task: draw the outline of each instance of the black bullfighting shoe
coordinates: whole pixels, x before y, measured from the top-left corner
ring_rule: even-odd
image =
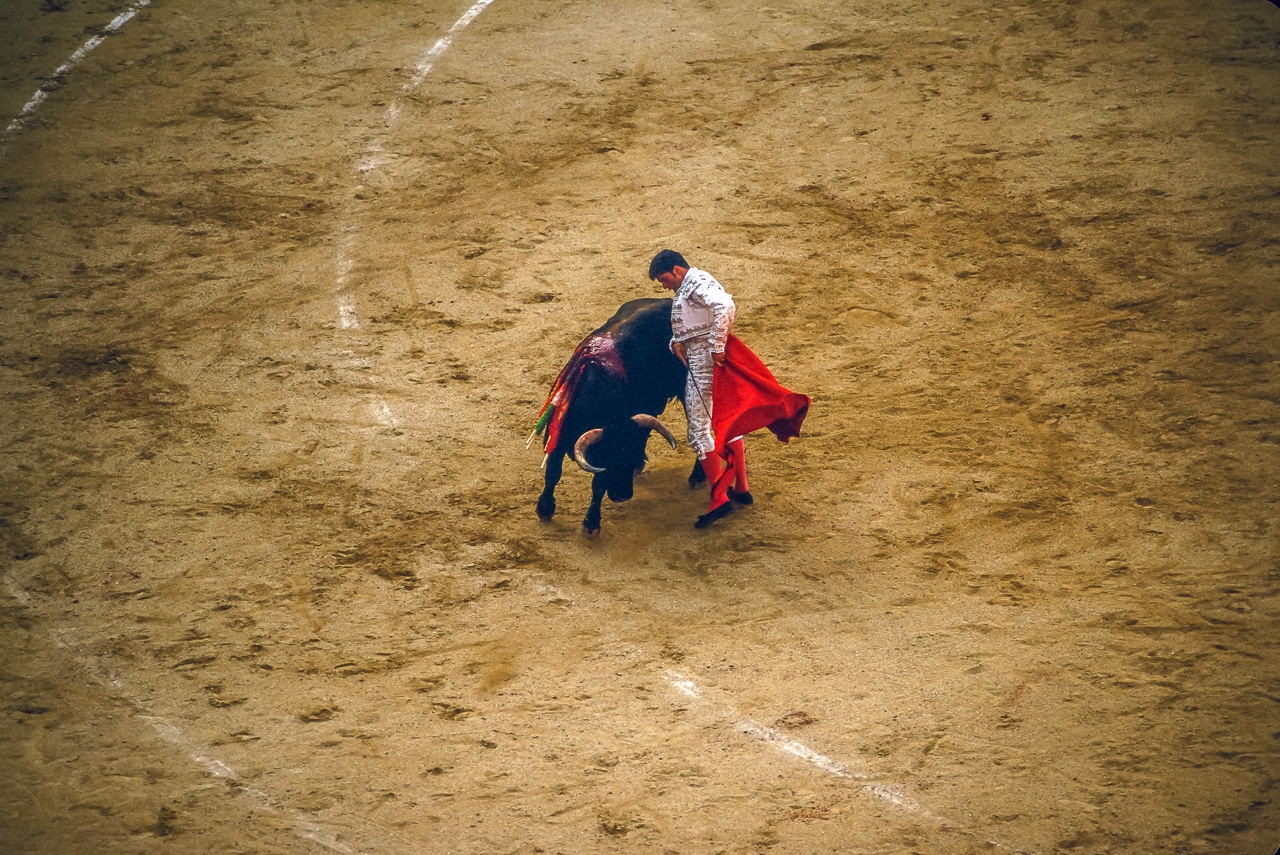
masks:
[[[730,487],[727,492],[728,498],[734,502],[747,506],[752,505],[754,501],[752,494],[748,491],[739,492]]]
[[[731,502],[727,501],[706,514],[699,516],[695,524],[695,528],[700,529],[709,527],[716,521],[733,513],[734,509]]]

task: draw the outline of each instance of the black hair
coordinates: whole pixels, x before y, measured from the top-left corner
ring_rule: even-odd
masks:
[[[651,262],[649,269],[649,280],[655,280],[659,275],[672,272],[676,266],[688,268],[689,265],[681,254],[669,249],[664,249],[655,255]]]

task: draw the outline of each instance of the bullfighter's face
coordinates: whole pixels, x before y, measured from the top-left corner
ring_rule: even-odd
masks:
[[[688,272],[688,268],[677,265],[672,271],[660,274],[654,278],[663,288],[672,291],[678,290],[685,276]]]

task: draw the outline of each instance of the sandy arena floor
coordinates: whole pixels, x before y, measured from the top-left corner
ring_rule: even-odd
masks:
[[[0,851],[7,853],[1019,853],[1271,855],[1280,843],[1280,10],[1263,0],[982,3],[695,0],[496,0],[486,8],[444,1],[10,0],[0,5],[1,122],[0,239],[0,681]],[[627,299],[664,294],[645,277],[650,256],[668,245],[715,274],[738,299],[738,334],[814,405],[801,439],[784,446],[764,432],[748,440],[756,504],[703,532],[691,527],[706,498],[684,485],[693,457],[655,441],[634,501],[606,506],[599,540],[580,537],[589,478],[567,470],[554,523],[536,520],[540,453],[523,445],[550,384],[575,344]],[[136,11],[85,54],[86,42],[127,11]],[[680,407],[664,418],[683,437]]]

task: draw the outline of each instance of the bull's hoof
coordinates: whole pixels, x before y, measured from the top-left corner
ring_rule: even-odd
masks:
[[[700,529],[707,528],[717,521],[733,513],[734,509],[732,502],[727,501],[704,515],[699,516],[695,524],[695,528]]]
[[[727,491],[728,498],[734,502],[744,505],[749,506],[755,502],[752,494],[748,491],[739,492],[730,487]]]
[[[556,506],[554,499],[548,501],[539,500],[536,506],[536,512],[540,520],[544,521],[550,521],[555,514]]]
[[[590,540],[597,539],[600,533],[600,527],[590,528],[584,524],[581,532],[583,537]]]
[[[700,465],[695,465],[695,467],[689,476],[688,481],[688,485],[690,489],[696,489],[707,483],[707,477]]]

